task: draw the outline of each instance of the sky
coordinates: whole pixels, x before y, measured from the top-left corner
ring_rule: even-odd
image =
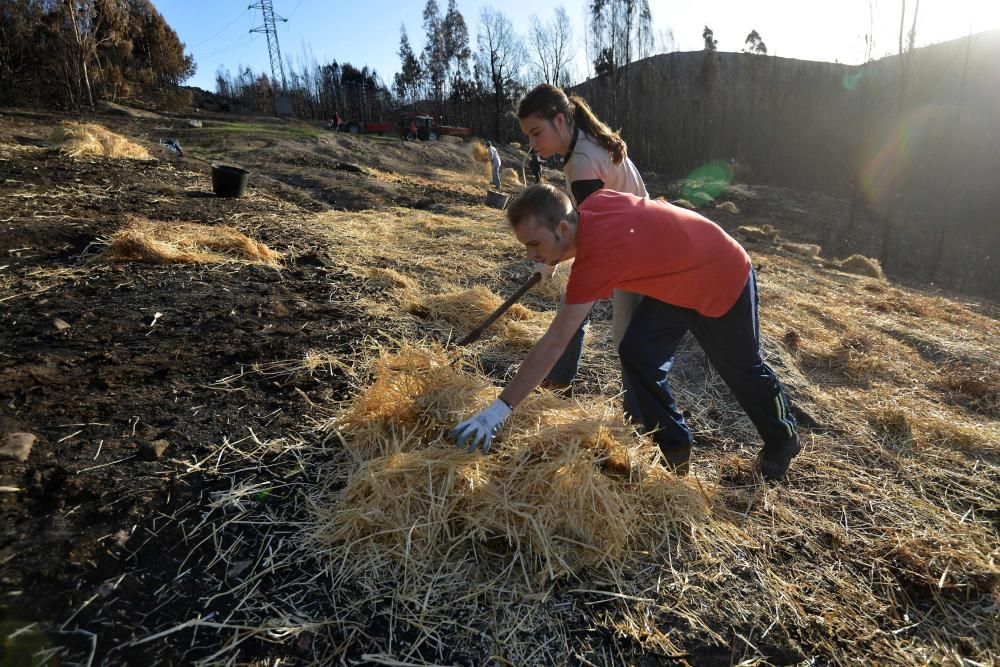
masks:
[[[687,51],[703,49],[702,30],[707,26],[712,29],[720,51],[740,51],[750,30],[757,30],[772,56],[855,64],[865,61],[867,33],[873,34],[871,54],[875,59],[897,51],[901,7],[905,1],[908,31],[916,0],[649,0],[658,50]],[[418,55],[424,44],[422,13],[426,0],[272,0],[275,15],[287,19],[278,23],[278,40],[286,69],[302,70],[303,63],[335,61],[375,69],[387,85],[399,68],[398,48],[401,25],[405,25],[412,47]],[[214,91],[215,72],[222,67],[235,73],[242,64],[261,74],[271,71],[265,34],[249,32],[263,25],[260,10],[247,7],[251,0],[151,0],[177,34],[197,63],[197,74],[185,83]],[[575,82],[590,74],[584,46],[584,19],[588,0],[457,0],[457,5],[468,24],[473,51],[481,10],[488,6],[505,13],[521,36],[527,35],[532,14],[547,22],[562,5],[573,23],[576,57],[571,68]],[[919,0],[916,45],[922,46],[1000,27],[1000,0]],[[443,14],[449,0],[436,0]]]

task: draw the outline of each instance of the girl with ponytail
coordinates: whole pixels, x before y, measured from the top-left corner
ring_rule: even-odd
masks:
[[[567,190],[575,207],[579,206],[587,196],[598,189],[605,188],[648,198],[643,180],[627,155],[627,143],[595,115],[585,101],[579,96],[567,96],[562,89],[548,84],[541,84],[532,89],[519,103],[517,114],[523,132],[527,135],[530,144],[543,159],[556,154],[563,155],[565,162],[564,171]]]
[[[549,84],[539,84],[519,102],[517,113],[521,129],[528,138],[530,146],[544,159],[558,153],[563,156],[565,185],[574,207],[578,209],[589,195],[601,189],[609,189],[645,198],[649,198],[642,177],[628,157],[626,142],[595,115],[586,102],[580,96],[567,96],[563,90]],[[545,385],[571,391],[572,382],[576,375],[583,346],[585,321],[547,378]],[[613,295],[613,340],[616,351],[625,334],[640,296],[615,289]],[[623,378],[623,399],[626,415],[642,424],[633,394]]]

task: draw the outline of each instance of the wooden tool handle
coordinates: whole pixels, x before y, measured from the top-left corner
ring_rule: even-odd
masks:
[[[541,274],[535,272],[519,286],[517,290],[502,304],[487,317],[475,328],[457,343],[463,346],[476,341],[484,332],[516,302],[533,286],[541,280]]]

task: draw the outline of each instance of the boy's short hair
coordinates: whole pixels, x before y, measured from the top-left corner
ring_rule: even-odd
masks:
[[[506,215],[511,227],[518,227],[527,217],[532,217],[536,220],[536,224],[543,225],[554,231],[560,221],[566,219],[572,208],[569,198],[560,190],[549,184],[536,184],[525,189],[507,206]]]

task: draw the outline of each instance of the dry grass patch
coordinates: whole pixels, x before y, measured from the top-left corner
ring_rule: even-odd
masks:
[[[374,379],[341,414],[324,427],[343,444],[353,463],[342,489],[338,480],[316,498],[313,539],[329,560],[338,582],[331,592],[346,605],[355,596],[393,596],[398,623],[430,638],[441,632],[465,634],[452,620],[486,604],[469,619],[474,624],[501,612],[510,595],[519,607],[541,607],[553,581],[596,567],[613,579],[621,574],[624,561],[654,548],[678,526],[707,519],[710,499],[694,482],[677,478],[657,466],[655,447],[622,424],[620,414],[599,403],[584,406],[543,393],[534,395],[520,407],[488,457],[456,450],[445,434],[453,425],[491,401],[497,392],[482,375],[456,365],[454,356],[438,347],[404,346],[398,354],[382,356],[375,364]],[[536,638],[513,638],[504,653],[526,659]]]
[[[504,300],[484,286],[479,285],[469,289],[456,290],[424,297],[420,304],[416,306],[420,315],[443,321],[453,326],[458,337],[472,329],[501,305]],[[520,304],[513,304],[492,326],[484,336],[488,338],[498,338],[505,345],[517,350],[526,351],[542,336],[548,324],[541,319],[539,314]]]
[[[522,184],[520,176],[516,170],[508,167],[501,170],[501,184],[510,188],[520,187]]]
[[[138,261],[154,263],[223,263],[234,262],[257,263],[278,266],[281,254],[229,226],[209,226],[191,223],[178,223],[156,222],[137,217],[129,217],[124,227],[106,240],[107,248],[100,254],[104,261]]]
[[[498,391],[484,376],[439,347],[404,345],[398,353],[377,355],[369,380],[323,429],[346,454],[350,465],[335,464],[317,474],[324,484],[314,490],[307,548],[326,562],[331,578],[325,588],[348,627],[376,610],[391,635],[409,637],[402,655],[415,662],[461,661],[459,655],[497,655],[514,664],[527,664],[543,649],[550,663],[571,660],[578,623],[619,633],[655,657],[682,654],[695,634],[724,647],[731,632],[755,632],[756,655],[825,661],[857,652],[884,664],[915,665],[946,653],[947,638],[960,627],[971,637],[964,655],[983,661],[1000,631],[983,620],[982,606],[1000,594],[996,546],[982,520],[957,521],[965,504],[943,509],[925,496],[938,491],[937,484],[921,487],[873,473],[873,461],[885,463],[886,447],[873,439],[849,448],[830,440],[809,447],[798,469],[807,483],[785,487],[758,486],[740,459],[722,466],[723,483],[704,487],[695,479],[678,479],[658,465],[655,447],[626,426],[613,402],[566,400],[544,392],[534,394],[514,411],[488,457],[456,450],[446,434],[454,424],[490,403]],[[896,451],[899,472],[943,461],[934,445],[905,463]],[[909,407],[901,411],[896,431],[922,432]],[[966,499],[981,508],[986,482],[968,487]],[[862,441],[878,432],[854,423],[840,425]],[[902,637],[896,630],[916,622],[915,613],[928,621]],[[397,655],[382,636],[374,645],[384,655]],[[915,471],[911,479],[932,479]]]
[[[369,283],[380,289],[398,289],[408,293],[415,293],[419,292],[419,285],[415,280],[393,269],[377,267],[373,267],[365,270],[365,275]]]
[[[877,379],[895,380],[908,385],[915,374],[928,369],[928,364],[910,347],[885,334],[860,326],[849,325],[847,329],[839,335],[823,330],[814,330],[812,335],[802,335],[803,331],[798,331],[793,335],[785,334],[786,342],[793,340],[801,364],[808,369],[832,371],[857,382],[870,382]]]
[[[894,536],[896,543],[885,553],[874,555],[888,563],[902,585],[926,595],[967,595],[990,594],[1000,589],[1000,570],[995,562],[990,562],[987,556],[971,552],[957,535],[933,531],[916,534]],[[892,544],[891,539],[879,542],[880,547]]]
[[[0,155],[7,159],[14,159],[26,153],[44,153],[47,149],[41,146],[37,146],[32,144],[22,144],[0,143]]]
[[[782,249],[797,255],[809,258],[818,258],[822,250],[820,246],[816,244],[798,243],[789,243],[787,242],[780,245]]]
[[[885,280],[885,276],[878,259],[870,258],[859,254],[855,254],[845,259],[831,262],[831,265],[843,271],[867,276],[881,280]]]
[[[342,266],[351,268],[361,275],[373,268],[401,268],[430,292],[441,291],[445,286],[473,282],[488,276],[497,277],[514,264],[520,255],[516,243],[498,212],[482,207],[459,208],[456,215],[448,215],[402,208],[383,211],[346,212],[326,212],[315,217],[310,226],[316,231],[328,235],[332,252]],[[522,259],[519,263],[521,272],[527,273],[527,263]]]
[[[740,225],[736,230],[738,237],[750,242],[766,241],[775,242],[780,239],[780,231],[768,223],[762,226],[750,225]]]
[[[83,155],[95,155],[118,159],[152,160],[153,158],[146,148],[97,124],[65,121],[54,130],[50,138],[53,143],[57,144],[62,152],[72,157]]]
[[[945,363],[937,369],[937,378],[934,384],[946,391],[948,398],[974,411],[994,419],[1000,419],[1000,361],[987,362],[983,361],[955,362]]]

